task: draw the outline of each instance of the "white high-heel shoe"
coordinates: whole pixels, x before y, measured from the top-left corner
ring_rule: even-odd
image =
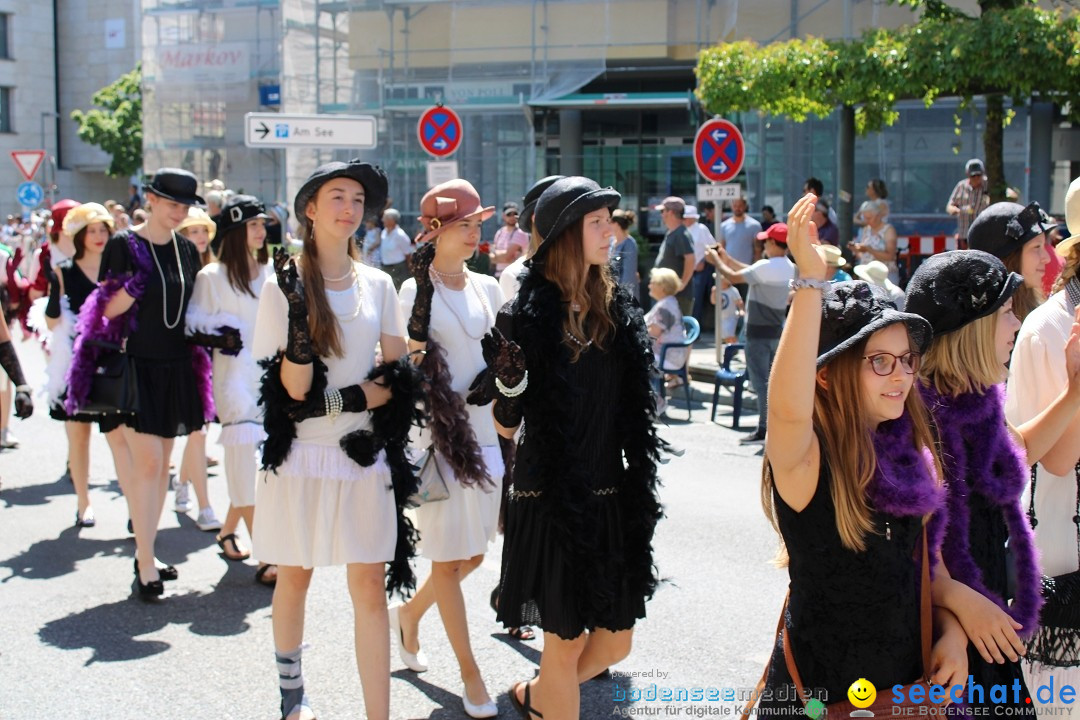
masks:
[[[463,686],[461,697],[465,713],[472,718],[495,718],[498,714],[498,708],[496,703],[492,700],[479,705],[475,705],[469,701],[466,690]]]
[[[404,646],[403,637],[400,625],[399,610],[402,604],[398,603],[388,608],[391,633],[397,644],[400,658],[407,668],[418,673],[428,671],[426,654],[420,648],[416,654],[407,651]]]

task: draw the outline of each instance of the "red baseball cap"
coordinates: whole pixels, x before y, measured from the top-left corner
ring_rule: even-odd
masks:
[[[787,245],[788,235],[788,226],[784,223],[775,223],[766,230],[757,234],[757,239],[762,240],[772,240],[781,245]]]

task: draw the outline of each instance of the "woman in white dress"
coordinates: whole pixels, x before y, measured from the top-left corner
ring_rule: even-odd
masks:
[[[268,436],[262,459],[267,471],[257,483],[253,553],[262,560],[279,566],[271,613],[281,696],[281,716],[289,720],[309,720],[314,717],[304,690],[301,662],[306,595],[315,566],[345,565],[354,614],[355,651],[368,719],[389,720],[389,630],[383,581],[385,563],[394,564],[402,525],[396,518],[396,480],[381,450],[365,468],[346,455],[342,440],[372,426],[373,410],[391,401],[391,389],[366,378],[375,366],[377,344],[385,361],[394,361],[405,354],[404,324],[389,275],[361,263],[353,238],[368,209],[382,209],[387,193],[386,175],[376,167],[357,161],[322,164],[305,182],[293,203],[297,218],[303,219],[303,249],[296,263],[283,249],[274,253],[275,276],[264,284],[256,321],[253,355],[268,360],[262,388]],[[320,411],[299,413],[283,441],[272,422],[290,398],[302,407],[313,406]],[[274,383],[284,390],[273,395],[267,389]]]
[[[253,196],[235,195],[223,208],[218,235],[218,260],[203,267],[198,274],[186,318],[188,333],[221,334],[224,327],[239,333],[239,343],[213,352],[213,389],[218,418],[222,426],[219,442],[224,448],[224,469],[229,494],[230,506],[217,541],[226,560],[243,561],[251,555],[239,542],[235,533],[242,518],[251,534],[253,530],[256,474],[256,447],[264,438],[261,413],[257,403],[259,370],[250,349],[253,343],[256,317],[264,284],[273,273],[265,246],[267,217],[263,205]],[[259,582],[272,586],[276,575],[273,567],[263,562],[255,575]]]
[[[503,460],[489,406],[465,405],[465,394],[486,365],[480,341],[493,326],[504,297],[495,278],[469,271],[465,264],[480,242],[482,222],[493,215],[494,207],[483,207],[474,187],[465,180],[453,180],[431,189],[421,201],[421,219],[427,231],[420,241],[425,244],[413,255],[413,277],[403,283],[399,293],[403,314],[409,315],[410,347],[426,351],[423,367],[433,388],[429,396],[433,419],[430,433],[425,431],[422,441],[432,443],[450,498],[421,505],[416,511],[422,555],[432,561],[432,572],[411,601],[391,609],[391,619],[403,662],[417,673],[427,669],[417,635],[421,616],[436,603],[459,664],[463,684],[462,701],[466,714],[475,718],[495,717],[498,709],[488,693],[472,651],[461,581],[480,564],[497,528],[503,471]],[[451,438],[447,431],[451,426],[457,431]]]
[[[889,272],[889,280],[895,284],[899,284],[899,271],[897,263],[897,248],[898,240],[896,231],[892,225],[886,222],[889,211],[888,203],[882,199],[866,202],[860,212],[866,224],[860,231],[859,240],[849,244],[850,249],[858,255],[858,264],[866,264],[876,260],[885,264]]]
[[[1058,245],[1056,250],[1066,261],[1051,298],[1033,310],[1024,321],[1012,352],[1005,411],[1008,421],[1016,425],[1027,422],[1041,413],[1062,394],[1074,387],[1073,377],[1078,371],[1067,362],[1066,347],[1077,333],[1076,316],[1080,301],[1080,235],[1074,235]],[[1054,446],[1036,466],[1036,472],[1024,498],[1024,506],[1033,514],[1035,541],[1044,575],[1053,577],[1076,572],[1080,569],[1077,516],[1080,512],[1080,416],[1076,416]],[[1041,627],[1029,643],[1023,667],[1028,687],[1034,690],[1053,681],[1055,687],[1080,686],[1080,629],[1059,626],[1052,620],[1052,604],[1043,607]],[[1075,180],[1069,191],[1074,210],[1080,210],[1080,180]],[[1052,705],[1058,708],[1069,708],[1054,695]]]

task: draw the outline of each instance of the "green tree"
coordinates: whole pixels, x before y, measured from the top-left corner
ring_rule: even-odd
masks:
[[[995,200],[1004,199],[1003,129],[1012,116],[1003,109],[1007,96],[1017,106],[1034,97],[1068,108],[1072,120],[1080,122],[1080,59],[1074,51],[1080,41],[1080,24],[1075,13],[1043,10],[1031,0],[980,0],[980,15],[972,17],[941,0],[893,0],[922,11],[917,23],[895,30],[872,29],[852,40],[795,39],[763,47],[751,42],[723,44],[700,53],[698,65],[698,96],[708,112],[756,111],[787,116],[800,122],[810,114],[825,117],[837,107],[855,109],[856,132],[865,133],[892,124],[896,119],[895,102],[905,98],[921,98],[928,106],[941,96],[958,96],[966,108],[977,95],[986,97],[987,113],[984,147],[990,193]]]
[[[92,95],[92,101],[97,107],[87,111],[75,110],[70,116],[79,124],[78,135],[82,141],[99,147],[112,157],[107,173],[111,177],[126,177],[139,173],[142,168],[142,111],[141,64]]]

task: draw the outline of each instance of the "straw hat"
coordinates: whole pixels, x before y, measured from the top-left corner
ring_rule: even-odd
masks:
[[[110,231],[115,230],[115,222],[110,212],[102,205],[98,203],[86,203],[77,206],[67,211],[64,217],[62,226],[64,234],[72,237],[93,223],[101,222],[106,224]]]

